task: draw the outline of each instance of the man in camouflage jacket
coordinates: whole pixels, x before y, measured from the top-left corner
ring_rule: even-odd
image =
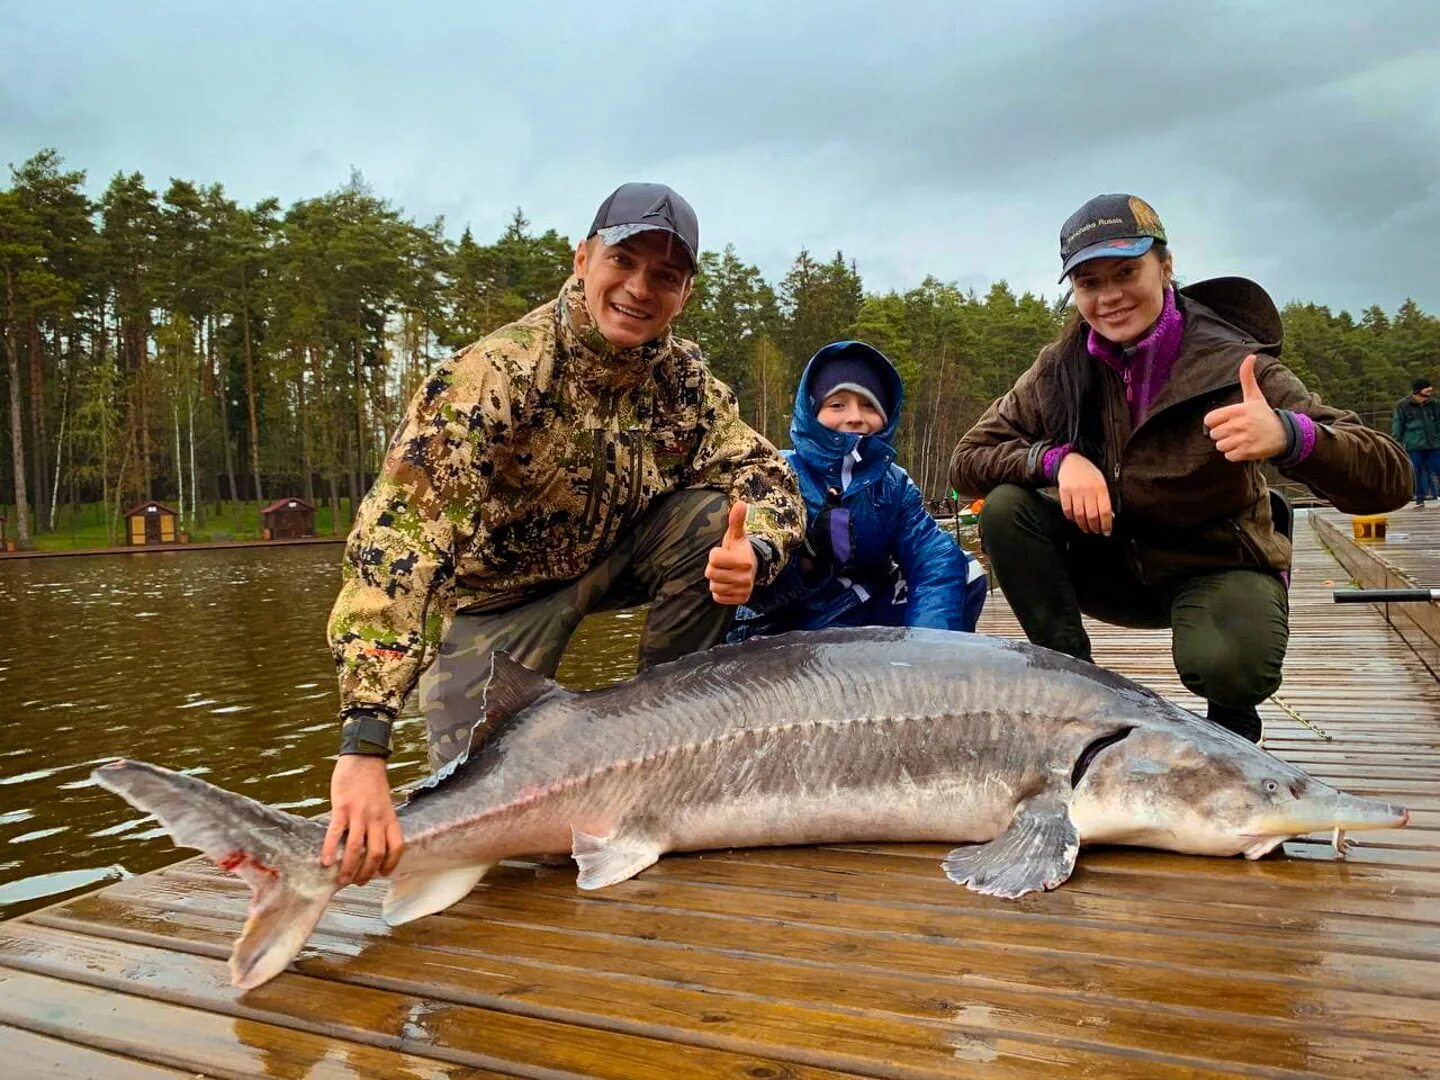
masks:
[[[384,776],[391,722],[417,681],[435,769],[466,748],[493,651],[501,650],[552,676],[571,635],[586,612],[650,602],[641,648],[642,667],[707,647],[724,637],[734,606],[773,578],[804,531],[805,512],[793,476],[775,448],[741,420],[734,394],[711,374],[696,344],[674,338],[669,329],[691,291],[699,238],[690,205],[664,185],[626,183],[602,204],[559,297],[474,344],[443,364],[415,396],[351,532],[328,633],[340,672],[342,742],[332,782],[332,816],[323,859],[331,862],[347,829],[341,880],[363,881],[393,868],[403,844]]]

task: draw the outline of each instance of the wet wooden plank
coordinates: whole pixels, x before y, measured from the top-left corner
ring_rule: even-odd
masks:
[[[1073,1076],[1430,1076],[1440,1051],[1440,683],[1372,608],[1337,609],[1328,598],[1338,570],[1301,521],[1292,601],[1292,642],[1281,699],[1335,738],[1322,740],[1273,702],[1261,706],[1271,750],[1341,788],[1410,805],[1411,828],[1370,835],[1349,861],[1335,863],[1320,836],[1288,842],[1285,856],[1251,863],[1118,848],[1087,849],[1063,889],[1007,903],[953,887],[937,867],[947,845],[842,845],[669,856],[637,879],[591,895],[575,890],[573,871],[508,863],[450,911],[392,931],[378,917],[379,887],[342,892],[293,970],[248,995],[228,987],[222,961],[247,907],[244,886],[199,862],[188,862],[0,925],[0,975],[52,1002],[5,1024],[94,1053],[121,1053],[107,1042],[136,1017],[129,1056],[166,1069],[147,1040],[187,1043],[193,1015],[197,1057],[229,1062],[237,1074],[300,1075],[303,1058],[345,1075],[668,1076],[801,1077]],[[1166,633],[1094,627],[1097,657],[1190,708],[1201,705],[1177,682]],[[239,1024],[300,1048],[297,1059],[257,1059]],[[1015,637],[1019,628],[997,594],[981,628]],[[409,1075],[353,1055],[406,1054]],[[111,1028],[88,1014],[114,1007],[122,1016]]]
[[[1329,526],[1339,536],[1347,538],[1361,550],[1399,570],[1414,584],[1425,587],[1440,585],[1440,513],[1434,513],[1434,506],[1418,512],[1413,506],[1388,514],[1387,540],[1379,542],[1369,540],[1353,541],[1352,516],[1329,508],[1314,511],[1315,516]],[[1346,587],[1348,582],[1341,580],[1338,587]]]
[[[729,988],[763,987],[767,995],[789,993],[798,956],[813,993],[828,1002],[843,985],[845,1004],[882,972],[898,971],[887,983],[900,998],[875,1006],[893,1012],[908,1009],[905,999],[926,992],[936,1001],[968,1003],[967,1018],[986,1006],[1016,1034],[1043,1029],[1043,1017],[1071,1017],[1089,1037],[1084,1017],[1106,1016],[1099,1041],[1135,1036],[1152,1051],[1175,1043],[1136,1019],[1162,1011],[1178,1031],[1220,1029],[1236,1047],[1226,1053],[1245,1057],[1252,1043],[1272,1052],[1273,1032],[1249,1030],[1233,1016],[1197,1016],[1217,1005],[1274,1019],[1299,1021],[1314,1016],[1323,1030],[1379,1031],[1419,1040],[1436,1031],[1436,1005],[1387,996],[1385,966],[1368,964],[1382,992],[1371,994],[1319,991],[1285,976],[1254,983],[1198,978],[1164,967],[1138,968],[1136,961],[1093,966],[1082,956],[1032,950],[1029,985],[997,978],[995,972],[1013,964],[1006,952],[992,956],[965,938],[936,942],[941,931],[917,925],[913,934],[898,936],[867,931],[859,944],[853,929],[821,937],[796,921],[770,933],[751,916],[737,915],[733,927],[715,927],[715,917],[669,920],[634,905],[605,903],[607,920],[594,917],[595,898],[571,896],[571,905],[581,913],[569,919],[528,898],[516,901],[515,914],[486,928],[491,913],[464,912],[429,919],[423,942],[405,942],[403,948],[439,948],[453,954],[484,953],[477,962],[488,972],[522,958],[571,970],[583,963],[631,975],[652,970],[690,985],[700,981],[713,992],[728,989],[715,983],[717,965],[737,965]],[[218,956],[242,916],[238,898],[227,919],[209,925]],[[374,932],[374,914],[352,922],[350,933]],[[672,940],[681,943],[669,962],[654,953]],[[462,960],[451,954],[442,963],[442,971],[461,970]],[[1025,1001],[1035,1009],[1034,1017],[1016,1017]],[[1135,1007],[1126,1004],[1127,992],[1140,994]],[[373,948],[365,955],[384,968]],[[346,978],[366,979],[348,967]],[[785,920],[795,913],[778,908]],[[308,959],[300,969],[312,973]]]
[[[1386,978],[1419,991],[1440,982],[1440,945],[1434,905],[1315,901],[1312,911],[1289,902],[1283,889],[1244,905],[1231,902],[1236,890],[1189,887],[1184,878],[1173,879],[1176,888],[1155,903],[1156,888],[1136,889],[1132,881],[1086,874],[1073,881],[1075,888],[997,908],[945,881],[914,891],[910,871],[875,858],[846,876],[704,860],[675,865],[674,872],[593,897],[579,896],[568,882],[539,887],[525,880],[512,884],[502,874],[451,912],[457,917],[493,920],[527,919],[586,930],[623,928],[642,916],[680,939],[704,945],[706,932],[730,932],[713,921],[722,916],[736,921],[740,939],[758,911],[817,932],[816,948],[827,934],[848,935],[857,924],[873,935],[919,935],[947,947],[920,953],[943,965],[953,944],[995,950],[1053,951],[1058,955],[1246,973],[1302,968],[1327,985],[1365,988]],[[217,894],[196,897],[188,884],[176,894],[157,893],[146,902],[166,911],[214,909]],[[338,899],[334,913],[359,916],[371,932],[383,933],[375,898]],[[239,915],[245,898],[237,889],[221,902]],[[929,860],[908,860],[928,872]],[[844,944],[831,940],[822,947],[839,950]],[[1306,931],[1325,929],[1317,942]],[[606,909],[615,904],[626,905],[618,914]]]
[[[1333,952],[1258,952],[1251,961],[1217,973],[1202,961],[1202,967],[1186,971],[1182,963],[1126,953],[1124,945],[1106,952],[1090,950],[1060,921],[1040,928],[1051,938],[1037,941],[1014,922],[991,929],[973,920],[960,928],[945,913],[917,912],[911,921],[856,932],[871,911],[861,905],[842,905],[826,898],[728,896],[740,912],[724,912],[722,901],[695,894],[692,909],[615,898],[510,896],[497,893],[478,898],[474,909],[440,916],[426,942],[452,935],[492,951],[511,948],[534,935],[567,935],[564,949],[594,949],[603,956],[623,943],[667,941],[689,949],[735,950],[758,957],[755,936],[773,926],[784,928],[779,958],[793,950],[810,964],[846,967],[859,947],[889,970],[916,976],[1004,969],[1004,980],[1058,993],[1077,983],[1111,986],[1116,995],[1204,1007],[1227,981],[1239,976],[1258,984],[1293,984],[1299,977],[1328,992],[1403,994],[1415,983],[1423,990],[1433,984],[1433,965],[1398,965],[1360,956],[1352,963],[1337,962]],[[147,921],[161,934],[167,922],[228,918],[237,927],[242,916],[242,900],[207,896],[156,911]],[[322,923],[322,930],[361,939],[379,929],[374,906],[349,902]],[[133,903],[125,914],[124,926],[144,930],[147,919]],[[1345,1011],[1346,1017],[1371,1015],[1354,1002]],[[759,902],[774,916],[760,919],[753,912]],[[1065,965],[1064,978],[1056,982],[1054,966]],[[684,900],[686,890],[672,889],[667,894]]]
[[[1160,1013],[1194,1019],[1201,1013],[1213,1013],[1206,1026],[1241,1027],[1253,1020],[1306,1022],[1320,1000],[1326,1003],[1325,1029],[1363,1035],[1383,1034],[1439,1044],[1440,1001],[1410,1002],[1395,996],[1383,965],[1373,965],[1373,991],[1306,986],[1297,1000],[1297,980],[1286,972],[1270,975],[1242,972],[1244,983],[1159,963],[1111,962],[1061,947],[992,948],[968,935],[946,936],[939,923],[858,933],[843,916],[838,927],[822,925],[803,908],[776,904],[774,917],[673,914],[652,906],[575,897],[568,908],[516,898],[508,911],[486,902],[482,911],[438,916],[422,940],[371,943],[365,954],[367,966],[386,971],[383,949],[440,950],[448,955],[442,963],[460,971],[460,954],[494,975],[498,965],[518,965],[613,976],[650,979],[725,993],[751,992],[833,1006],[837,985],[844,985],[844,1005],[854,1006],[861,987],[872,988],[866,1004],[880,1012],[912,1014],[917,994],[1007,1005],[1003,1013],[1013,1032],[1016,993],[1046,1017],[1090,1016],[1097,1007],[1142,1016]],[[158,907],[146,921],[132,904],[119,914],[104,908],[116,902],[100,896],[87,905],[67,908],[64,925],[113,934],[123,922],[125,936],[142,941],[183,939],[217,957],[224,954],[244,915],[240,900],[208,897],[179,909]],[[323,924],[313,943],[319,951],[352,955],[356,941],[374,933],[375,914],[346,909]],[[1111,1023],[1095,1037],[1103,1044],[1113,1035]],[[318,973],[307,956],[298,969],[308,974]]]
[[[197,1073],[142,1062],[0,1024],[0,1041],[6,1074],[28,1080],[143,1080],[193,1080]]]
[[[1326,1025],[1311,1032],[1303,1023],[1288,1022],[1278,1031],[1273,1023],[1214,1012],[1204,1017],[1204,1046],[1195,1041],[1196,1011],[1132,1006],[1107,1001],[1104,1024],[1098,1024],[1095,1000],[1040,998],[1034,992],[919,983],[858,968],[843,973],[843,1007],[829,1051],[854,1053],[865,1075],[890,1075],[893,1067],[882,1060],[903,1053],[909,1069],[919,1069],[934,1051],[934,1034],[958,1026],[978,1039],[1007,1035],[1090,1042],[1109,1048],[1173,1054],[1181,1060],[1196,1054],[1246,1067],[1291,1068],[1300,1063],[1325,1075],[1349,1076],[1355,1063],[1363,1061],[1368,1075],[1404,1075],[1427,1051],[1405,1048],[1376,1056],[1365,1038],[1357,1039]],[[629,984],[640,980],[668,984],[665,1019],[694,1008],[712,1036],[756,1038],[775,1029],[776,1018],[801,1011],[780,1006],[777,1001],[809,1002],[827,1011],[837,1010],[836,973],[784,960],[775,963],[700,949],[667,950],[659,941],[599,950],[551,940],[546,958],[518,962],[515,928],[507,928],[501,948],[477,954],[471,945],[477,935],[460,926],[453,935],[428,935],[422,947],[387,943],[397,954],[367,952],[368,972],[344,968],[345,979],[402,988],[424,985],[432,997],[473,999],[473,995],[502,996],[509,1007],[545,1010],[551,1000],[640,1023],[647,1017]],[[186,924],[196,942],[225,949],[235,921]],[[1391,1032],[1433,1031],[1432,1016],[1410,1022],[1389,1012],[1386,1022]],[[306,974],[325,975],[331,965],[322,959],[305,963]],[[895,1035],[908,1029],[901,1019],[909,1019],[909,1043],[898,1045]],[[938,1063],[944,1076],[951,1066],[945,1061],[946,1036]]]
[[[447,1060],[543,1073],[547,1070],[624,1080],[681,1076],[741,1078],[773,1076],[807,1080],[855,1074],[904,1080],[939,1080],[956,1075],[1170,1077],[1190,1075],[1189,1066],[1151,1054],[1107,1056],[1067,1042],[1020,1040],[998,1028],[983,1034],[952,1025],[906,1025],[888,1017],[872,1019],[855,1010],[808,1010],[764,1000],[714,999],[673,986],[648,987],[635,980],[612,977],[591,993],[575,973],[553,978],[543,1020],[520,1015],[517,996],[540,990],[539,975],[522,984],[499,977],[487,967],[467,968],[452,953],[432,964],[427,951],[378,944],[386,962],[372,967],[368,957],[315,958],[309,962],[323,977],[335,966],[345,981],[290,973],[243,995],[229,987],[221,961],[164,947],[73,934],[31,924],[0,928],[0,946],[32,972],[118,988],[138,966],[147,975],[138,992],[302,1028],[315,1016],[331,1016],[333,1028],[371,1040],[388,1036],[406,1049]],[[1364,1053],[1379,1075],[1400,1075],[1404,1055],[1371,1054],[1343,1039],[1311,1051],[1318,1056]],[[792,1058],[782,1064],[756,1055],[776,1048]],[[619,1032],[649,1031],[651,1038]]]
[[[1390,515],[1395,527],[1388,534],[1388,540],[1355,540],[1349,518],[1332,510],[1313,515],[1312,523],[1319,538],[1344,567],[1342,573],[1353,580],[1337,583],[1372,589],[1428,587],[1440,580],[1440,521],[1422,511],[1401,512]],[[1404,602],[1374,605],[1373,609],[1381,614],[1399,638],[1408,644],[1431,673],[1440,679],[1440,606],[1433,602]]]
[[[339,1040],[191,1007],[184,1007],[68,979],[0,967],[0,1023],[37,1035],[69,1041],[94,1053],[147,1060],[190,1077],[213,1077],[249,1080],[260,1076],[276,1078],[352,1078],[356,1076],[392,1077],[401,1080],[503,1080],[509,1074],[436,1062],[358,1042]],[[117,981],[133,982],[144,974],[133,970]],[[98,1071],[88,1075],[108,1079],[110,1072]],[[6,1071],[8,1076],[28,1075]]]

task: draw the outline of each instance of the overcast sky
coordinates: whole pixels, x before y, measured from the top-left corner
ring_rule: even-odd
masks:
[[[496,237],[517,204],[536,225],[578,237],[604,195],[627,178],[669,182],[696,206],[705,248],[729,244],[776,282],[803,245],[824,258],[843,248],[872,290],[913,288],[927,274],[982,290],[995,279],[1054,297],[1059,224],[1092,193],[1127,190],[1146,197],[1164,220],[1183,279],[1238,273],[1261,281],[1281,303],[1296,297],[1356,311],[1377,301],[1390,312],[1408,295],[1440,313],[1440,3],[1429,0],[1277,0],[916,2],[555,2],[134,2],[127,0],[0,0],[0,162],[15,164],[53,145],[98,193],[116,170],[141,171],[162,192],[171,177],[219,183],[245,203],[273,194],[286,203],[339,187],[357,167],[377,191],[419,222],[443,215],[453,237],[468,224],[482,243]]]

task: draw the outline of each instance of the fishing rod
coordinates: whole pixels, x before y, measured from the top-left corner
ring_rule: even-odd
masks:
[[[1430,587],[1415,587],[1413,588],[1380,588],[1338,589],[1333,592],[1333,601],[1337,603],[1361,603],[1428,602],[1440,600],[1440,588]]]

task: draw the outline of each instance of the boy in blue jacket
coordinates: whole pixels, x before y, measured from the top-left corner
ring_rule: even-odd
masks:
[[[859,341],[841,341],[822,347],[808,363],[797,389],[790,431],[793,447],[783,452],[797,476],[807,509],[807,541],[770,586],[757,589],[746,607],[739,608],[731,642],[757,635],[839,626],[885,625],[974,631],[988,587],[983,570],[925,510],[921,490],[897,464],[890,441],[898,425],[904,393],[899,374],[884,353]]]

